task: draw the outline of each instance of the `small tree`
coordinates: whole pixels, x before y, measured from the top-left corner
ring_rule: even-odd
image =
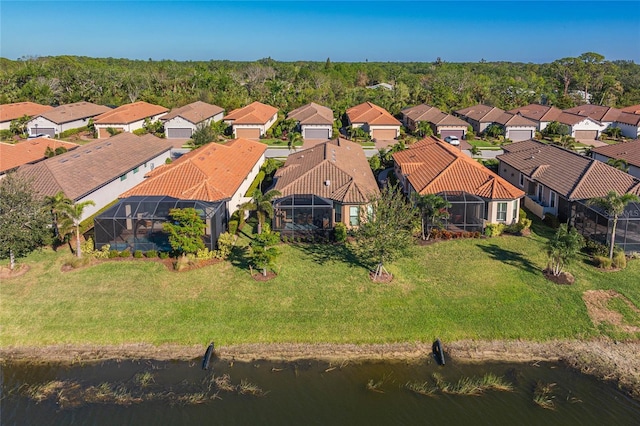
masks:
[[[163,230],[169,234],[169,242],[172,248],[175,252],[183,255],[190,254],[194,254],[205,248],[204,242],[202,238],[205,234],[206,226],[202,219],[194,208],[183,208],[185,209],[174,208],[169,211],[170,222],[163,223]]]
[[[570,128],[566,125],[557,121],[553,121],[548,124],[542,132],[543,135],[554,136],[561,136],[570,134]]]
[[[484,134],[488,136],[493,138],[497,138],[500,136],[504,136],[505,134],[505,130],[502,126],[498,125],[500,124],[492,123],[484,130]]]
[[[421,195],[417,194],[415,202],[421,213],[421,227],[422,239],[428,240],[431,234],[431,230],[436,226],[441,226],[441,221],[446,219],[450,216],[447,210],[452,205],[442,197],[435,194],[429,194]]]
[[[31,117],[27,115],[23,116],[13,120],[11,120],[9,129],[12,134],[22,137],[26,137],[27,133],[27,124],[31,119]]]
[[[433,130],[429,122],[427,121],[419,121],[417,125],[416,132],[417,135],[424,138],[433,135]]]
[[[392,262],[412,243],[412,234],[416,220],[416,210],[405,198],[397,186],[386,186],[379,195],[373,198],[360,226],[355,234],[356,240],[355,250],[365,262],[375,261],[374,279],[380,278],[382,274],[387,272],[384,266],[386,262]]]
[[[258,220],[258,234],[261,234],[263,225],[266,220],[272,218],[274,213],[272,199],[282,194],[277,190],[271,190],[263,194],[259,189],[255,189],[252,195],[252,200],[241,205],[239,208],[241,216],[244,217],[244,212],[248,211],[251,212],[255,212]]]
[[[288,133],[287,141],[288,139],[288,145],[289,151],[294,151],[297,149],[296,144],[297,144],[303,141],[303,138],[301,134],[297,132],[292,131]]]
[[[58,217],[59,223],[59,234],[62,241],[68,235],[75,232],[76,242],[76,255],[78,258],[82,257],[80,238],[80,225],[84,211],[87,206],[93,206],[96,204],[91,200],[78,203],[62,203],[60,206],[61,209],[59,214],[63,217]]]
[[[265,230],[265,232],[257,235],[251,244],[251,249],[250,260],[257,269],[262,270],[263,276],[267,276],[267,268],[273,266],[279,254],[279,250],[275,246],[280,240],[280,234],[276,232],[272,232],[269,230]]]
[[[50,224],[50,216],[44,204],[43,200],[38,197],[31,186],[30,182],[14,173],[10,173],[0,181],[0,258],[10,258],[10,270],[15,268],[15,258],[24,256],[50,242],[50,232],[47,228]]]
[[[609,254],[609,258],[613,260],[613,255],[615,243],[615,238],[618,219],[620,215],[624,212],[626,205],[632,202],[639,202],[640,199],[637,195],[628,193],[626,194],[619,194],[615,191],[611,191],[604,197],[590,199],[587,204],[590,205],[594,205],[603,208],[608,216],[613,218],[613,222],[611,232]]]
[[[192,150],[200,147],[216,140],[217,134],[211,125],[202,123],[197,125],[195,130],[192,135],[188,145]]]
[[[559,227],[554,236],[547,243],[548,266],[547,270],[554,276],[559,276],[565,266],[569,264],[571,260],[575,259],[584,245],[584,239],[575,228],[568,229],[568,225],[563,223]]]

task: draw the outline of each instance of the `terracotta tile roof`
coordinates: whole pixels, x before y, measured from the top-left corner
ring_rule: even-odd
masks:
[[[634,114],[625,112],[621,112],[615,121],[619,123],[622,123],[634,126],[636,126],[640,125],[640,114]]]
[[[141,120],[145,118],[155,116],[167,112],[167,108],[158,105],[154,105],[143,101],[123,105],[100,115],[94,119],[94,124],[127,124]]]
[[[263,156],[267,148],[265,144],[245,139],[236,139],[223,144],[211,143],[184,155],[177,160],[170,164],[159,167],[148,173],[144,181],[130,190],[120,195],[120,199],[132,196],[169,196],[177,199],[209,201],[219,201],[231,198],[237,191],[248,175]]]
[[[256,101],[242,108],[231,111],[228,115],[223,118],[226,121],[230,121],[234,124],[265,124],[278,112],[277,108],[267,105],[261,103]]]
[[[327,141],[308,149],[302,150],[289,155],[284,166],[276,172],[276,182],[274,188],[280,191],[283,196],[298,194],[312,194],[344,203],[367,203],[372,197],[380,192],[361,145],[340,138],[335,140]]]
[[[482,104],[477,105],[455,111],[460,116],[464,116],[478,122],[494,122],[496,118],[506,111],[499,108],[486,105]]]
[[[468,123],[461,119],[450,114],[446,114],[439,109],[425,104],[421,104],[413,107],[403,109],[402,113],[417,123],[421,121],[426,121],[434,124],[437,126],[456,126],[467,127]]]
[[[366,102],[347,109],[346,113],[351,124],[352,123],[367,123],[370,125],[376,125],[399,126],[402,124],[384,109],[370,102]]]
[[[548,106],[537,104],[531,104],[526,106],[513,109],[507,112],[514,114],[518,114],[524,117],[537,122],[546,122],[557,121],[557,117],[562,113],[562,110],[553,106]]]
[[[615,121],[621,112],[621,110],[615,108],[604,106],[589,104],[583,105],[563,110],[566,112],[577,114],[583,116],[587,116],[598,122],[611,122]]]
[[[640,114],[640,104],[636,104],[638,105],[634,105],[626,107],[621,109],[622,112],[625,112],[635,114]]]
[[[497,157],[501,161],[548,187],[569,200],[580,200],[603,196],[612,190],[622,193],[640,193],[640,181],[628,174],[606,164],[567,150],[532,140],[510,144],[504,147],[505,153]]]
[[[525,195],[523,191],[515,187],[508,182],[466,155],[435,137],[429,137],[412,145],[406,150],[393,154],[394,159],[415,190],[421,194],[448,192],[464,192],[476,195],[486,199],[499,200],[509,200],[521,198]]]
[[[94,117],[112,110],[109,107],[88,102],[76,102],[78,103],[67,104],[59,106],[38,115],[56,124],[61,124],[81,119]]]
[[[20,103],[4,104],[0,105],[0,122],[4,122],[13,120],[25,116],[33,117],[53,108],[53,107],[30,102],[18,102]]]
[[[88,194],[159,155],[171,149],[171,144],[165,140],[148,134],[140,136],[125,132],[104,140],[96,140],[65,154],[59,155],[32,165],[22,165],[17,172],[34,179],[34,188],[43,195],[48,196],[54,195],[59,191],[63,191],[68,198],[76,200]]]
[[[616,144],[603,146],[592,149],[592,152],[597,153],[612,158],[625,160],[629,164],[640,168],[640,140],[635,140],[631,141]]]
[[[211,118],[218,114],[223,113],[224,109],[218,106],[199,101],[177,108],[173,109],[160,118],[163,122],[179,116],[188,121],[194,124],[197,124],[203,121]]]
[[[494,122],[502,125],[503,126],[533,127],[537,126],[535,122],[524,117],[520,115],[514,114],[508,112],[504,112],[496,116],[493,120]]]
[[[45,153],[47,146],[54,150],[62,146],[68,150],[76,149],[79,145],[73,143],[61,141],[49,138],[36,138],[14,144],[0,143],[0,174],[24,164],[33,163],[45,159]]]
[[[310,124],[317,124],[321,125],[324,124],[332,125],[334,120],[333,115],[333,111],[329,108],[317,104],[312,102],[291,111],[287,116],[288,119],[292,119],[298,121],[301,125]]]

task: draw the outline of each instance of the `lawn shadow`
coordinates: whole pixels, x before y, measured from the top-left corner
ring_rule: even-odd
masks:
[[[228,258],[229,261],[233,266],[243,270],[249,271],[249,262],[246,253],[247,249],[245,247],[233,246]]]
[[[541,270],[537,267],[529,260],[520,253],[505,249],[495,244],[493,244],[486,246],[479,246],[483,251],[490,255],[493,259],[525,270],[533,273]]]
[[[371,265],[369,265],[364,262],[348,247],[342,244],[316,243],[318,244],[297,244],[296,247],[300,248],[302,251],[311,256],[312,260],[318,264],[323,265],[329,262],[341,262],[346,264],[351,267],[359,267],[369,269]]]

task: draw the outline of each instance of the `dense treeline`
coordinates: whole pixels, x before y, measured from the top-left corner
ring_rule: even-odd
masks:
[[[507,109],[545,100],[563,109],[581,103],[577,90],[589,93],[594,103],[620,107],[640,103],[640,66],[631,61],[608,61],[597,53],[586,53],[576,58],[564,58],[545,64],[497,62],[453,63],[438,61],[431,63],[333,63],[328,58],[326,62],[278,62],[269,58],[251,62],[212,61],[204,62],[149,61],[68,56],[25,58],[16,61],[0,58],[0,103],[31,101],[54,106],[83,100],[113,106],[141,100],[171,108],[199,100],[219,105],[228,111],[256,100],[275,106],[286,112],[312,101],[332,107],[338,117],[349,107],[365,101],[375,102],[395,114],[404,107],[425,102],[448,112],[478,103],[484,103]],[[394,90],[372,90],[365,87],[382,82],[394,84]]]

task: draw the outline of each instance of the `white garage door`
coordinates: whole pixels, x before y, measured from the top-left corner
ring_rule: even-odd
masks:
[[[188,128],[168,128],[166,129],[167,133],[167,138],[190,138],[192,135],[192,129]]]
[[[533,131],[529,130],[510,130],[509,133],[509,139],[510,139],[515,142],[528,140],[533,138]]]
[[[327,129],[305,129],[305,138],[308,139],[322,139],[324,140],[329,139],[329,130]]]
[[[440,133],[442,139],[449,136],[454,136],[458,138],[459,140],[463,139],[464,134],[464,130],[444,129],[442,129]]]
[[[55,129],[53,128],[49,128],[33,127],[31,128],[30,129],[30,135],[42,134],[46,134],[53,138],[54,136],[55,138]]]

